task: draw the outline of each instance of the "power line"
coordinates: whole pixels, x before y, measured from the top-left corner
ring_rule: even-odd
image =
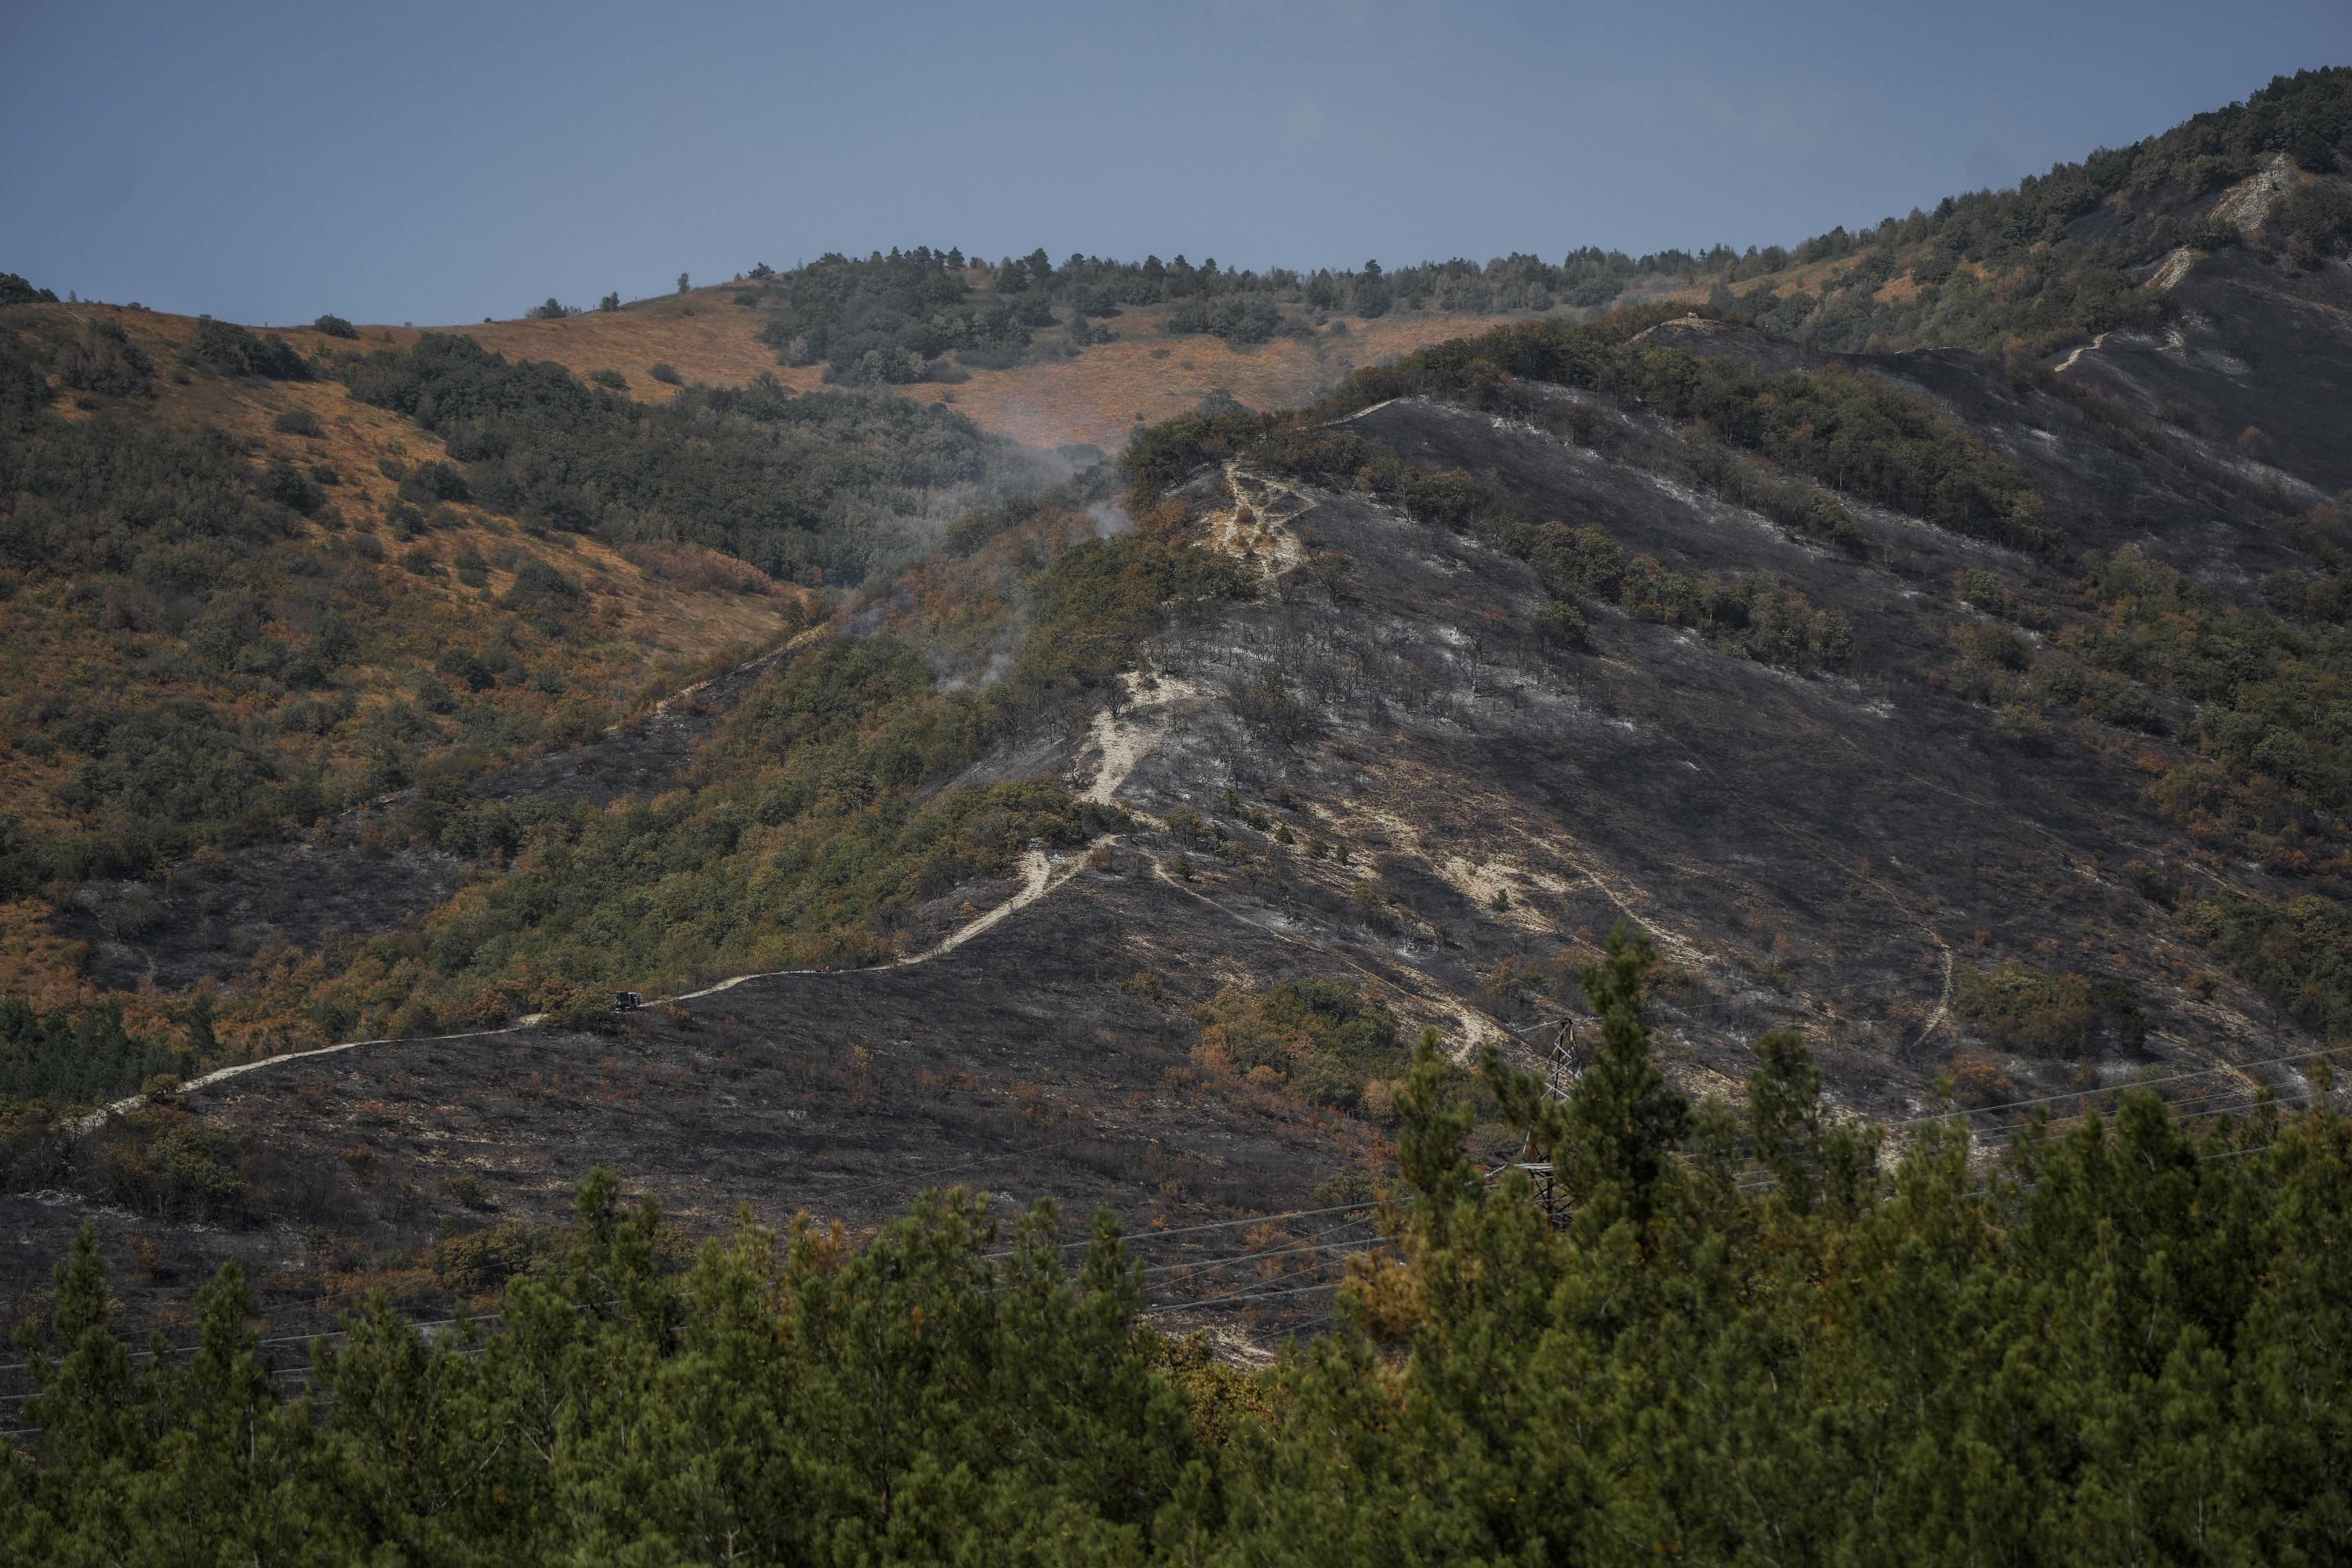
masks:
[[[257,1339],[247,1349],[259,1349],[307,1344],[324,1340],[341,1340],[355,1331],[345,1328]],[[503,1311],[493,1310],[457,1318],[414,1321],[406,1325],[416,1331],[446,1328],[503,1317]],[[204,1347],[200,1342],[128,1352],[129,1358],[134,1361],[194,1353]],[[22,1360],[0,1364],[0,1372],[22,1371],[30,1364]]]
[[[1155,1317],[1176,1311],[1244,1303],[1339,1288],[1347,1282],[1343,1279],[1333,1279],[1308,1285],[1236,1295],[1220,1296],[1188,1301],[1169,1303],[1146,1309],[1138,1317]]]
[[[1373,1249],[1381,1244],[1377,1239],[1359,1239],[1316,1246],[1307,1246],[1241,1255],[1232,1258],[1168,1264],[1142,1271],[1147,1275],[1175,1269],[1192,1270],[1184,1279],[1167,1283],[1180,1284],[1200,1273],[1241,1263],[1292,1257],[1334,1253],[1342,1255]]]
[[[1378,1206],[1374,1200],[1318,1209],[1246,1217],[1163,1230],[1147,1230],[1131,1233],[1122,1232],[1121,1241],[1139,1242],[1244,1226],[1250,1226],[1374,1208]],[[1092,1246],[1096,1238],[1089,1237],[1057,1245],[1058,1249],[1066,1250]],[[985,1259],[997,1260],[1018,1256],[1019,1248],[982,1256]]]
[[[2051,1103],[2191,1079],[2224,1072],[2247,1072],[2256,1068],[2284,1065],[2332,1055],[2348,1047],[2332,1047],[2250,1063],[2222,1064],[2153,1079],[2141,1079],[2126,1084],[2103,1085],[2064,1093],[2015,1100],[1987,1106],[1958,1109],[1881,1124],[1887,1130],[1897,1130],[1928,1122]]]

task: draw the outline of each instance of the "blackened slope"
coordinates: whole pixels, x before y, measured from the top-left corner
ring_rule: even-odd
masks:
[[[2173,315],[2162,331],[2111,332],[2067,363],[2064,374],[2109,391],[2200,441],[2217,462],[2259,476],[2258,463],[2330,495],[2352,487],[2352,257],[2338,256],[2305,268],[2258,249],[2231,249],[2209,256],[2182,255],[2176,278],[2159,265],[2142,287],[2164,291]]]

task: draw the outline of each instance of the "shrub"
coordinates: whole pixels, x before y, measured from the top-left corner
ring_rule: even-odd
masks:
[[[314,438],[324,437],[325,431],[315,413],[306,407],[298,406],[280,413],[273,419],[272,427],[278,432]]]
[[[0,271],[0,307],[31,303],[56,303],[58,299],[53,290],[34,286],[20,275]]]
[[[273,459],[265,469],[257,489],[263,498],[289,507],[306,516],[316,512],[326,503],[323,490],[309,474],[282,459]]]
[[[276,334],[256,334],[242,327],[208,319],[201,321],[195,337],[184,355],[190,363],[225,375],[288,380],[308,379],[310,368],[299,353]]]
[[[59,381],[68,389],[116,395],[139,395],[152,393],[153,363],[120,325],[104,320],[91,321],[79,341],[66,349],[58,363]]]
[[[674,386],[682,384],[682,379],[676,368],[667,362],[657,362],[649,368],[648,374],[656,382]]]
[[[439,673],[462,682],[469,690],[478,692],[494,687],[497,683],[496,674],[479,656],[467,650],[453,648],[442,654],[435,666]],[[465,569],[461,563],[459,570],[462,578]]]
[[[1567,600],[1551,600],[1539,608],[1536,618],[1538,630],[1547,641],[1563,647],[1582,650],[1590,647],[1589,626],[1582,610]]]
[[[534,558],[524,563],[516,573],[515,580],[499,602],[504,608],[526,613],[574,612],[583,605],[585,595],[579,585],[551,565]]]
[[[1200,1009],[1202,1034],[1194,1058],[1203,1068],[1248,1077],[1263,1069],[1315,1102],[1353,1113],[1364,1110],[1368,1084],[1404,1071],[1408,1059],[1394,1015],[1386,1007],[1368,1003],[1350,987],[1328,981],[1288,982],[1255,995],[1228,986]]]
[[[59,1009],[42,1014],[16,997],[0,996],[0,1110],[37,1099],[57,1106],[79,1105],[127,1094],[155,1075],[174,1072],[180,1062],[167,1041],[133,1033],[125,1026],[119,999],[73,1013]]]
[[[596,369],[590,374],[588,379],[595,384],[614,390],[625,390],[628,384],[625,376],[621,372],[608,367]]]
[[[322,314],[314,321],[313,329],[325,335],[344,340],[357,340],[360,335],[358,330],[347,320],[334,314]]]
[[[2079,1058],[2109,1048],[2137,1049],[2148,1033],[2146,1013],[2131,987],[2116,979],[2089,979],[2078,973],[2054,973],[2013,960],[1991,971],[1962,970],[1952,1000],[1956,1010],[1978,1024],[1990,1042],[2000,1047],[2040,1057]]]
[[[450,463],[434,460],[418,465],[403,479],[400,488],[403,497],[422,505],[471,500],[471,489],[465,472]]]
[[[425,1250],[422,1261],[444,1288],[459,1297],[471,1297],[498,1289],[506,1280],[529,1269],[545,1250],[545,1237],[519,1221],[506,1221],[493,1227],[442,1238]],[[480,1184],[468,1173],[451,1180],[452,1193],[469,1207],[482,1207]]]

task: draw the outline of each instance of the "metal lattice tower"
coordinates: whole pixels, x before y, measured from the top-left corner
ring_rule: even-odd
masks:
[[[1585,1056],[1577,1038],[1577,1020],[1570,1018],[1559,1022],[1551,1045],[1544,1074],[1545,1091],[1549,1098],[1563,1104],[1570,1099],[1585,1066]],[[1570,1216],[1556,1193],[1554,1163],[1536,1159],[1538,1151],[1531,1131],[1515,1166],[1528,1173],[1537,1190],[1538,1199],[1551,1225],[1564,1226]]]

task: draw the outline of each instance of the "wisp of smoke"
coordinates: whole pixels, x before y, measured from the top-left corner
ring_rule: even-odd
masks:
[[[1108,538],[1131,528],[1134,521],[1123,507],[1112,500],[1103,500],[1090,503],[1086,510],[1098,538]]]

